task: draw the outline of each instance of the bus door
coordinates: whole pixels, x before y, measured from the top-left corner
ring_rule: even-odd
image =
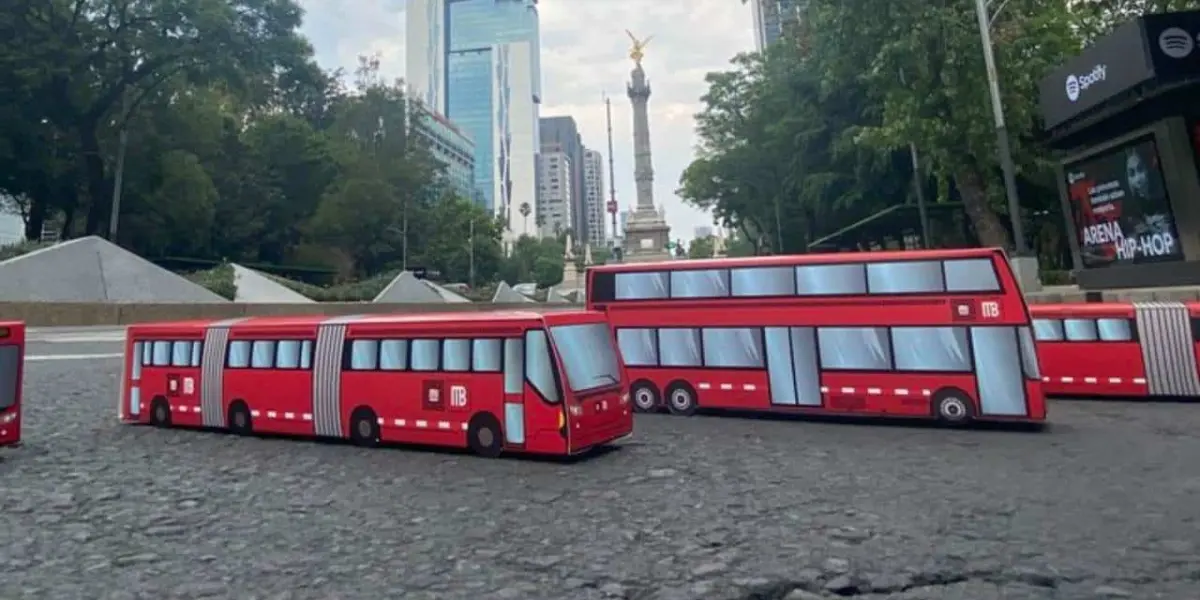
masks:
[[[1025,383],[1026,379],[1036,374],[1036,357],[1028,356],[1033,352],[1032,341],[1021,343],[1017,326],[975,326],[970,328],[972,349],[975,367],[981,416],[1024,416],[1028,415]]]
[[[771,404],[781,406],[821,407],[822,401],[820,371],[815,327],[766,327],[764,335]]]
[[[141,396],[141,385],[144,349],[148,342],[136,341],[132,345],[132,351],[127,354],[126,359],[129,372],[127,381],[125,385],[126,391],[122,395],[122,401],[126,403],[125,414],[130,421],[140,421],[142,403]]]
[[[20,404],[22,384],[24,341],[24,325],[19,323],[0,324],[0,446],[15,445],[20,441],[21,425],[21,408]]]
[[[525,386],[525,344],[523,338],[505,338],[503,342],[503,360],[504,382],[502,426],[506,445],[516,447],[524,446],[526,439]],[[531,398],[532,402],[537,402],[537,398]]]

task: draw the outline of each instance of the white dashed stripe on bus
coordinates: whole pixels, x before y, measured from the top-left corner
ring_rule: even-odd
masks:
[[[1101,384],[1101,378],[1093,377],[1085,377],[1081,378],[1073,377],[1060,377],[1054,378],[1045,376],[1041,379],[1045,383],[1052,383],[1057,382],[1069,384],[1076,383],[1080,383],[1096,385]],[[1104,379],[1103,383],[1112,384],[1132,383],[1138,385],[1145,385],[1148,381],[1144,378],[1139,377],[1133,378],[1108,377]]]
[[[468,424],[464,422],[456,424],[451,421],[443,420],[432,422],[425,420],[391,419],[378,418],[377,422],[381,425],[396,427],[413,427],[419,429],[427,429],[434,428],[445,431],[450,431],[457,427],[464,431],[468,430]],[[268,411],[251,410],[251,418],[257,418],[264,417],[271,420],[292,421],[313,421],[314,415],[310,413],[304,413]],[[198,405],[176,405],[171,407],[172,412],[189,413],[202,414],[202,407]],[[147,405],[141,404],[140,409],[145,410]]]

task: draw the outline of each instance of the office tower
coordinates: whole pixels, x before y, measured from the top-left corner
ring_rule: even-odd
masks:
[[[583,162],[583,205],[586,212],[587,236],[585,241],[592,246],[603,247],[607,240],[604,220],[606,203],[604,181],[604,163],[603,156],[597,151],[585,148]]]
[[[569,154],[561,151],[547,151],[543,149],[540,158],[540,203],[537,209],[537,221],[539,232],[542,237],[556,237],[571,228],[574,203],[571,191],[571,180],[572,166]]]
[[[415,123],[415,130],[426,142],[431,153],[445,168],[443,175],[448,186],[463,198],[478,201],[481,195],[475,186],[475,145],[472,139],[456,125],[444,116],[429,108],[418,100],[413,100],[419,114]]]
[[[475,142],[475,186],[479,189],[481,205],[497,214],[507,224],[506,241],[510,242],[521,235],[534,233],[533,220],[521,217],[522,207],[527,207],[532,215],[536,212],[538,185],[537,164],[539,148],[538,115],[540,101],[540,35],[536,0],[408,0],[408,81],[418,98],[428,99],[431,106],[444,108],[442,112]]]
[[[751,0],[752,9],[755,32],[755,41],[756,49],[760,51],[781,37],[785,24],[799,19],[802,0]]]
[[[708,237],[712,237],[714,234],[714,230],[712,226],[696,226],[694,229],[693,239],[699,239]]]
[[[572,170],[570,178],[572,205],[572,219],[573,239],[580,241],[588,239],[587,216],[584,200],[585,196],[583,186],[584,149],[576,121],[570,116],[555,116],[540,119],[540,143],[542,152],[564,152],[570,157]]]

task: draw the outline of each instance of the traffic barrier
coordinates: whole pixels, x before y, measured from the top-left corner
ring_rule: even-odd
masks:
[[[468,303],[454,304],[405,304],[361,303],[277,304],[211,303],[125,304],[18,302],[0,302],[0,320],[24,321],[30,327],[41,327],[116,326],[148,322],[189,320],[222,319],[251,316],[276,316],[320,314],[334,316],[357,314],[390,313],[471,312],[495,310],[510,310],[531,311],[540,313],[581,309],[580,305],[562,304],[544,305],[524,303],[518,304]]]

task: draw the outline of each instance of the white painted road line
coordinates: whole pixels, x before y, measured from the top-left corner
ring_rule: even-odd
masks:
[[[119,358],[123,357],[123,353],[105,353],[103,354],[70,354],[48,355],[36,355],[26,356],[25,360],[30,362],[43,361],[80,360],[93,360]]]

